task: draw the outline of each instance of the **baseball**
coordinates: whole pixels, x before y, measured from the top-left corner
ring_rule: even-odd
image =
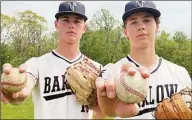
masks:
[[[13,68],[10,73],[11,74],[7,74],[3,73],[1,76],[1,88],[3,92],[8,93],[8,94],[17,92],[21,90],[25,87],[26,83],[26,77],[25,73],[20,73],[18,69],[19,68]]]
[[[126,72],[121,72],[119,76],[116,79],[116,93],[118,98],[122,101],[126,103],[138,103],[143,101],[147,95],[149,87],[149,79],[145,79],[141,76],[139,71],[138,70],[134,76],[127,75],[129,74]]]

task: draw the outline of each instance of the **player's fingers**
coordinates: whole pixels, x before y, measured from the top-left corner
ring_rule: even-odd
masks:
[[[15,93],[11,96],[15,99],[17,99],[19,97],[19,93]]]
[[[130,67],[127,69],[127,73],[131,76],[134,76],[137,71],[138,70],[134,67]]]
[[[126,71],[127,71],[129,67],[136,67],[134,63],[130,62],[127,63],[122,65],[121,70],[121,72]]]
[[[107,78],[109,79],[105,80],[104,84],[105,83],[106,90],[107,92],[107,96],[110,98],[114,98],[116,96],[115,87],[115,77],[111,77],[113,76],[109,77]]]
[[[24,88],[20,91],[13,94],[13,99],[24,99],[28,97],[30,93],[29,90],[30,89],[27,89],[26,87]]]
[[[147,69],[143,67],[139,67],[138,70],[143,78],[149,78],[150,77],[150,73]]]
[[[20,65],[18,68],[20,73],[22,73],[26,71],[26,65],[24,64]]]
[[[122,71],[120,72],[127,72],[130,76],[134,76],[137,71],[138,70],[134,67],[128,67]]]
[[[122,65],[121,72],[126,71],[130,76],[134,76],[137,70],[136,71],[136,67],[134,63],[130,62],[126,64],[124,64]]]
[[[9,74],[12,68],[12,65],[9,63],[5,63],[3,66],[3,71],[5,74]]]
[[[8,99],[4,96],[2,92],[1,93],[1,101],[6,104],[9,103]]]
[[[105,89],[104,79],[100,77],[99,76],[96,80],[97,94],[100,96],[106,96],[106,87]]]

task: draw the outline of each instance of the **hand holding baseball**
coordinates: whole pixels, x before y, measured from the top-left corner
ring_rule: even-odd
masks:
[[[133,75],[127,74],[129,73],[123,70],[126,69],[127,65],[128,64],[124,64],[120,73],[116,79],[116,93],[118,98],[122,101],[126,103],[139,103],[143,101],[146,97],[148,92],[149,86],[149,79],[145,78],[142,77],[138,70],[134,72],[136,73]]]
[[[18,68],[14,68],[8,63],[7,63],[3,65],[3,73],[1,75],[1,101],[5,103],[9,103],[13,105],[17,105],[23,102],[29,95],[29,90],[26,86],[27,81],[25,72],[26,68],[22,65]]]
[[[118,71],[116,71],[115,66],[114,64],[109,64],[105,66],[104,69],[103,73],[101,73],[101,77],[98,77],[96,81],[97,91],[97,95],[99,107],[101,108],[101,110],[105,115],[110,116],[117,116],[125,118],[126,117],[130,117],[134,116],[139,113],[139,108],[137,104],[135,103],[126,103],[119,99],[116,94],[116,80],[118,76]],[[150,74],[146,69],[141,67],[137,68],[136,68],[134,64],[129,62],[129,63],[126,64],[122,66],[121,71],[121,72],[125,72],[129,75],[131,76],[135,76],[137,74],[142,75],[140,76],[144,79],[149,78]]]

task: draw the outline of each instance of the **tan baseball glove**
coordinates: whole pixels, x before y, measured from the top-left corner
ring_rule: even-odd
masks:
[[[97,105],[96,88],[95,81],[96,79],[99,75],[100,71],[88,58],[84,58],[83,60],[78,63],[77,63],[72,66],[71,66],[66,70],[65,75],[66,79],[70,86],[76,97],[77,101],[83,105],[87,105],[90,108],[92,108]]]
[[[191,99],[192,95],[192,89],[189,89],[188,87],[184,89],[183,89],[178,93],[173,94],[171,97],[172,98],[166,98],[160,103],[159,104],[154,112],[154,115],[156,119],[192,119],[192,103]]]

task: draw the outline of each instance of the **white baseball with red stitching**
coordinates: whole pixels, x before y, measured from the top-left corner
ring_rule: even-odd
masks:
[[[9,74],[6,74],[4,72],[1,76],[1,89],[6,93],[14,93],[19,91],[25,87],[26,83],[26,77],[25,73],[20,73],[18,69],[19,68],[13,68]]]
[[[129,73],[125,72],[120,73],[120,75],[116,80],[116,93],[118,98],[122,101],[128,103],[137,103],[142,102],[145,98],[148,92],[149,86],[149,79],[145,79],[141,76],[140,72],[137,71],[135,75],[133,76],[128,75],[128,74]]]

